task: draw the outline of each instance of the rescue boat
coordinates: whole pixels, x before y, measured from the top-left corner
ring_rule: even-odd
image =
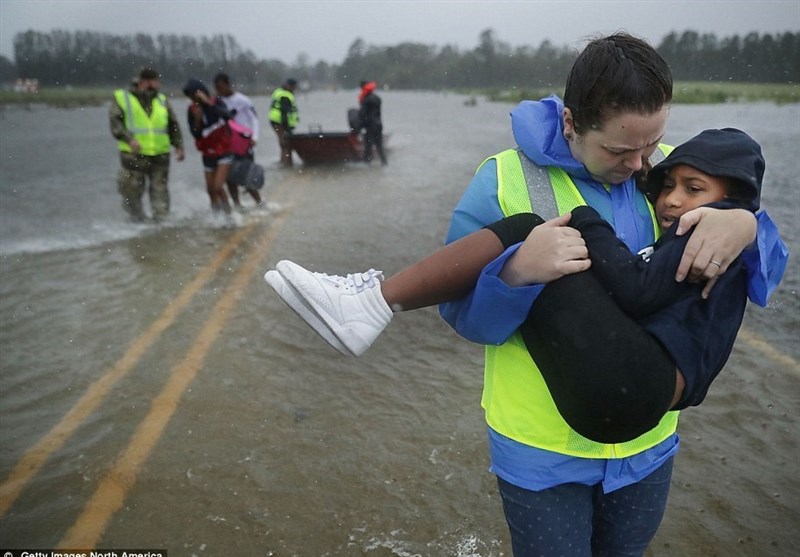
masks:
[[[325,164],[334,164],[352,162],[363,162],[364,148],[360,132],[357,109],[349,109],[348,114],[349,131],[322,131],[322,126],[317,125],[311,126],[308,133],[293,133],[289,138],[291,148],[306,165]],[[388,137],[385,133],[383,139],[385,148]]]

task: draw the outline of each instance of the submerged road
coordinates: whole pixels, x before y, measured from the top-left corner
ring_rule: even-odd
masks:
[[[164,332],[182,319],[191,320],[195,317],[186,311],[194,299],[243,245],[249,244],[246,254],[218,298],[190,347],[171,369],[165,385],[150,403],[150,409],[99,484],[74,523],[58,544],[59,549],[81,548],[90,550],[96,547],[112,517],[123,507],[126,497],[135,484],[144,464],[151,454],[196,376],[203,368],[206,356],[214,343],[218,340],[248,284],[262,280],[264,263],[276,238],[308,184],[308,177],[298,173],[277,189],[275,197],[283,207],[282,211],[265,222],[254,221],[235,231],[174,297],[148,328],[132,341],[120,359],[90,386],[85,393],[53,428],[27,451],[0,486],[0,519],[24,493],[26,486],[40,471],[48,459],[54,458],[85,420],[102,404],[113,387],[133,370],[150,349],[161,339]],[[798,375],[800,368],[795,360],[753,332],[743,328],[738,339],[758,351],[788,373]]]
[[[43,437],[27,451],[0,486],[0,518],[5,516],[29,482],[42,468],[47,460],[58,452],[86,419],[100,406],[114,385],[131,372],[154,343],[158,342],[165,330],[174,325],[185,309],[245,241],[260,233],[247,252],[243,262],[214,306],[191,347],[172,369],[166,385],[151,402],[150,409],[125,448],[100,484],[74,524],[58,545],[58,549],[93,549],[113,515],[121,508],[128,492],[133,486],[142,467],[158,442],[169,421],[176,411],[183,395],[203,366],[206,355],[223,330],[247,285],[263,276],[262,265],[285,221],[290,215],[294,203],[302,194],[309,180],[301,174],[279,187],[275,197],[284,209],[266,223],[251,222],[235,232],[229,238],[143,333],[132,341],[124,355],[103,375],[95,381],[64,417]]]

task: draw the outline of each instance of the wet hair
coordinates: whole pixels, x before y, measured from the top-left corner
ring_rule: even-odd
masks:
[[[224,73],[218,73],[214,78],[213,83],[222,82],[226,84],[230,85],[230,78],[228,74]]]
[[[571,69],[565,88],[564,105],[571,110],[575,132],[580,135],[590,130],[602,130],[604,123],[610,118],[621,113],[634,112],[645,115],[657,112],[666,104],[671,102],[673,85],[671,71],[664,59],[645,41],[626,33],[617,33],[590,42],[578,56]]]
[[[139,80],[145,80],[160,79],[160,75],[156,69],[150,67],[146,67],[141,70],[139,76]]]

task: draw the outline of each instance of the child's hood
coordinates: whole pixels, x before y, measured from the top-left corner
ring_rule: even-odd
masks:
[[[746,198],[741,207],[754,211],[759,210],[761,189],[765,166],[765,161],[759,144],[743,131],[733,128],[706,130],[675,148],[667,158],[653,168],[648,175],[648,187],[652,186],[655,192],[659,191],[666,175],[671,168],[680,165],[688,165],[712,176],[734,179],[746,186]]]

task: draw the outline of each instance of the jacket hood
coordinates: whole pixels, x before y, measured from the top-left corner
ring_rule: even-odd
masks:
[[[515,141],[525,155],[538,165],[560,167],[572,176],[585,179],[592,179],[583,164],[574,159],[570,151],[568,144],[563,135],[563,101],[555,94],[538,101],[523,101],[511,112],[512,130]]]
[[[203,91],[207,95],[209,95],[209,92],[206,86],[198,79],[194,78],[190,78],[184,86],[182,90],[185,95],[191,98],[198,90]]]
[[[670,155],[652,169],[648,176],[648,188],[653,196],[657,196],[663,186],[664,179],[671,168],[680,165],[688,165],[708,175],[735,180],[744,185],[744,199],[737,200],[743,208],[755,211],[759,210],[761,189],[765,166],[765,161],[759,144],[743,131],[733,128],[706,130],[675,148]]]
[[[361,85],[361,90],[359,96],[359,103],[362,103],[367,96],[375,91],[377,84],[374,80],[369,82],[364,82],[362,86]]]

